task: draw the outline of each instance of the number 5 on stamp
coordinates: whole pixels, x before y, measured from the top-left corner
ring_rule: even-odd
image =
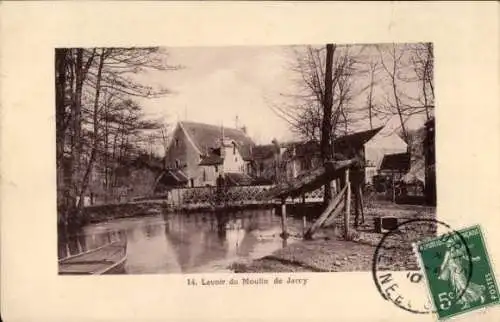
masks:
[[[482,232],[480,226],[474,226],[422,242],[417,244],[418,256],[424,271],[431,297],[437,312],[439,319],[443,319],[488,306],[499,303],[499,291],[487,252]]]

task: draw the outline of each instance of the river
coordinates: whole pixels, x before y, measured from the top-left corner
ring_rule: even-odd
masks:
[[[303,229],[302,219],[287,218],[287,226],[291,236],[286,240],[281,239],[281,218],[270,209],[239,211],[223,215],[211,213],[175,213],[161,214],[137,218],[117,219],[102,223],[88,225],[70,236],[60,235],[58,246],[58,254],[61,258],[98,247],[115,240],[120,239],[127,241],[127,260],[125,266],[126,274],[185,273],[230,272],[230,265],[235,262],[246,261],[266,256],[288,244],[298,241]]]

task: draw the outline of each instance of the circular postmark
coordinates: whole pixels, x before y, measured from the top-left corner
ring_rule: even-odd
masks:
[[[471,254],[466,241],[460,233],[454,230],[447,224],[439,220],[421,218],[423,219],[411,219],[400,223],[393,229],[385,233],[376,247],[372,262],[372,273],[374,282],[379,292],[383,298],[392,302],[397,306],[407,311],[418,314],[435,313],[423,274],[435,274],[435,278],[441,278],[447,272],[443,271],[444,263],[450,255],[454,256],[458,253],[468,257],[468,267],[461,272],[454,272],[462,274],[462,288],[456,292],[450,301],[458,301],[466,290],[472,276]],[[440,250],[428,249],[426,253],[431,253],[433,257],[431,261],[425,262],[420,262],[416,252],[421,250],[413,248],[417,242],[434,241],[428,245],[441,245]],[[444,233],[437,236],[438,227],[445,229]]]

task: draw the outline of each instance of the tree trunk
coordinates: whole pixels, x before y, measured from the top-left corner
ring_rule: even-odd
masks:
[[[66,121],[67,117],[66,108],[66,101],[65,96],[66,92],[67,80],[66,76],[68,63],[67,57],[68,53],[68,49],[56,49],[55,56],[55,63],[56,73],[55,77],[56,99],[56,160],[57,168],[56,172],[57,178],[57,203],[59,216],[65,216],[65,213],[69,205],[67,198],[69,185],[67,183],[69,174],[67,170],[68,166],[67,162],[64,162],[64,147],[66,140]],[[66,219],[60,217],[59,219]]]
[[[57,168],[59,169],[63,164],[63,160],[65,129],[66,112],[65,109],[66,105],[65,98],[67,79],[66,81],[67,57],[67,49],[56,49],[55,57],[56,75],[55,83],[56,91],[56,154]]]
[[[108,108],[110,104],[110,100],[106,102],[105,101],[104,110],[104,132],[105,130],[104,137],[104,169],[105,173],[104,182],[104,202],[107,203],[108,201],[109,179],[109,160],[108,156],[109,152],[109,135]]]
[[[327,44],[326,47],[327,52],[326,53],[325,80],[324,79],[325,87],[325,92],[322,104],[323,106],[323,115],[321,136],[321,140],[320,144],[321,148],[321,155],[324,163],[331,160],[333,153],[331,143],[332,117],[333,93],[333,57],[334,49],[333,44]],[[324,184],[324,206],[328,205],[332,197],[332,193],[330,183]]]
[[[75,79],[75,86],[72,105],[72,138],[71,143],[72,149],[71,158],[69,164],[70,168],[69,170],[70,174],[68,195],[71,209],[75,209],[77,211],[73,215],[78,216],[77,206],[78,186],[79,186],[81,154],[82,147],[81,140],[81,125],[82,121],[81,116],[81,103],[83,88],[84,72],[83,67],[83,49],[76,49],[76,53],[74,69]]]
[[[83,200],[89,181],[89,176],[92,169],[94,163],[99,141],[98,138],[98,118],[99,108],[100,84],[101,83],[103,64],[104,66],[105,52],[103,48],[100,57],[95,88],[96,90],[94,101],[93,120],[93,144],[90,159],[88,164],[82,181],[77,208],[77,213],[79,213],[82,208],[83,204]]]
[[[395,103],[395,106],[400,120],[401,128],[401,129],[405,142],[408,142],[408,136],[405,124],[405,121],[403,117],[403,113],[400,104],[399,96],[397,90],[396,78],[397,76],[397,67],[396,52],[395,45],[393,45],[393,68],[391,76],[392,86]]]
[[[371,64],[370,67],[371,78],[370,81],[370,88],[368,100],[368,105],[369,119],[370,129],[373,129],[373,121],[372,123],[373,117],[373,97],[374,79],[375,69],[375,65]]]

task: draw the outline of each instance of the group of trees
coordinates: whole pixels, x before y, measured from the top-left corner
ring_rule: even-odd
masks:
[[[334,154],[332,143],[335,137],[346,133],[364,123],[373,128],[375,123],[383,123],[388,120],[397,117],[402,138],[408,142],[410,138],[406,124],[410,117],[417,114],[422,114],[428,119],[432,117],[434,106],[434,93],[433,72],[434,60],[432,43],[416,43],[412,44],[347,45],[328,44],[324,46],[315,47],[311,46],[294,48],[294,59],[291,69],[295,73],[297,84],[292,93],[282,94],[287,98],[274,108],[277,114],[287,121],[292,131],[304,139],[320,142],[322,159],[326,161],[332,159]],[[331,197],[329,186],[325,186],[325,202]]]
[[[434,105],[433,65],[434,65],[433,47],[431,43],[409,44],[345,45],[332,44],[321,46],[294,47],[293,52],[294,57],[291,68],[295,75],[296,84],[291,93],[283,93],[284,99],[273,107],[277,114],[287,121],[291,129],[303,139],[321,141],[325,101],[331,101],[326,92],[331,88],[332,96],[331,100],[332,108],[331,115],[326,116],[330,125],[332,138],[350,131],[361,123],[366,123],[372,128],[395,116],[398,117],[403,138],[406,138],[406,123],[409,117],[416,114],[421,114],[428,118],[432,117]],[[326,75],[329,65],[331,69],[331,77]],[[327,61],[330,53],[331,60]]]
[[[161,135],[151,136],[154,132],[161,133],[162,125],[158,120],[147,120],[137,99],[158,97],[169,93],[168,89],[142,85],[140,75],[151,70],[169,71],[178,68],[167,64],[167,53],[158,48],[58,48],[55,53],[56,123],[56,148],[58,191],[58,212],[64,222],[72,215],[76,218],[83,205],[83,198],[92,184],[92,174],[99,173],[99,182],[104,190],[111,189],[121,165],[142,153],[147,153],[147,147],[151,144],[151,140]]]

